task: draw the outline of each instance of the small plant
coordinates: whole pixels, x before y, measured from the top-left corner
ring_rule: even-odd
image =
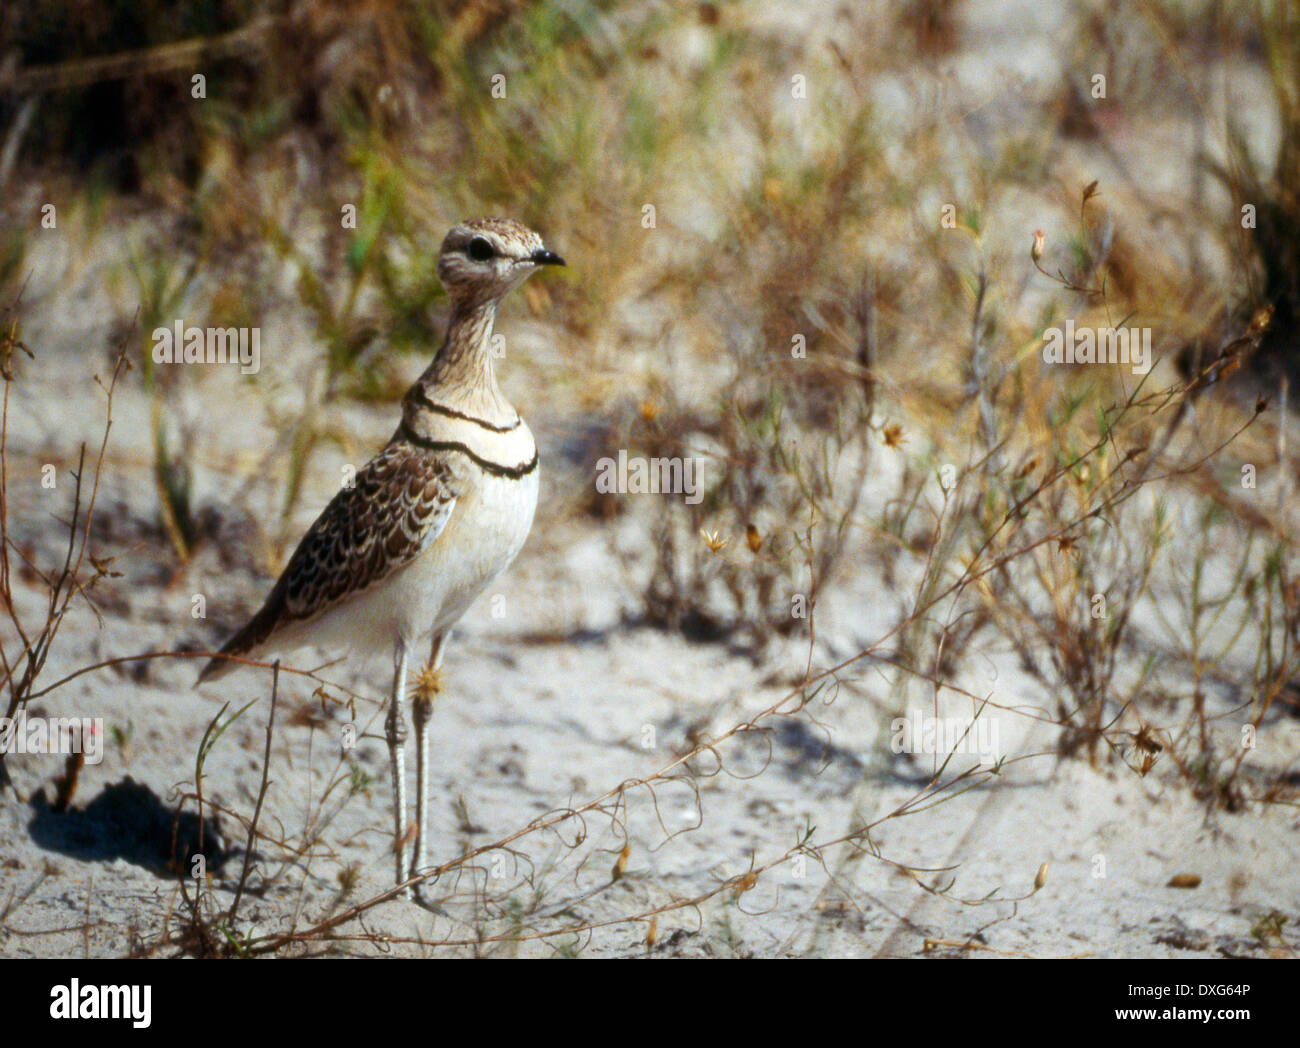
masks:
[[[154,360],[152,331],[170,328],[192,300],[197,273],[197,262],[192,259],[187,262],[165,260],[160,256],[145,258],[136,255],[131,258],[130,269],[138,290],[141,349],[139,357],[141,379],[151,403],[155,487],[158,495],[161,523],[181,561],[188,560],[199,533],[192,503],[192,473],[193,449],[191,440],[182,437],[180,449],[174,446],[173,425],[165,404],[180,380],[170,368],[161,370]]]
[[[64,620],[76,601],[91,601],[95,586],[115,575],[109,558],[98,558],[89,548],[112,414],[113,395],[120,377],[128,366],[125,353],[120,347],[107,382],[95,380],[105,399],[106,420],[103,438],[88,473],[86,447],[80,446],[75,470],[71,471],[72,493],[61,526],[67,535],[62,550],[46,568],[28,560],[11,533],[11,492],[7,451],[11,391],[19,382],[16,366],[20,353],[34,359],[34,352],[22,342],[16,302],[0,307],[0,377],[4,383],[0,422],[0,618],[7,626],[0,634],[0,694],[4,695],[3,716],[12,721],[38,693],[37,685]],[[20,613],[15,596],[15,576],[21,573],[44,592],[43,613],[34,620]],[[4,753],[0,751],[0,787],[8,781]],[[51,509],[51,516],[60,520],[60,511]]]
[[[1227,133],[1228,158],[1224,165],[1205,157],[1205,167],[1231,192],[1237,222],[1232,227],[1237,256],[1242,261],[1241,282],[1248,291],[1237,305],[1240,317],[1248,317],[1264,307],[1272,311],[1273,320],[1259,349],[1265,357],[1276,358],[1291,376],[1295,376],[1296,347],[1292,333],[1300,319],[1300,189],[1293,173],[1300,168],[1300,18],[1293,4],[1261,2],[1256,9],[1256,32],[1262,45],[1280,126],[1276,155],[1266,165],[1251,151],[1248,130],[1229,110]]]

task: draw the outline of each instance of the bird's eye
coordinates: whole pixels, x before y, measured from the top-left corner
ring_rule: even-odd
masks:
[[[476,236],[470,242],[468,246],[468,254],[471,259],[482,262],[487,260],[493,257],[495,253],[491,245],[485,238]]]

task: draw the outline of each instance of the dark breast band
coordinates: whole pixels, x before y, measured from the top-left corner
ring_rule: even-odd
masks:
[[[516,480],[521,479],[534,471],[538,465],[538,455],[536,449],[530,461],[514,466],[507,466],[479,456],[463,443],[454,441],[434,441],[416,434],[403,419],[399,427],[400,436],[412,444],[428,451],[454,451],[464,454],[486,472],[492,475]]]

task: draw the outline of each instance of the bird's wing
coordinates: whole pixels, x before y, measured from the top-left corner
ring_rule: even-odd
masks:
[[[410,562],[431,545],[445,527],[463,488],[448,456],[428,453],[403,442],[390,445],[358,472],[353,484],[340,490],[301,540],[283,575],[285,616],[290,619],[308,619],[348,596],[364,590]]]
[[[222,654],[242,654],[262,643],[284,624],[311,618],[371,586],[417,558],[442,533],[466,484],[450,455],[432,453],[400,440],[389,445],[358,472],[352,485],[340,489],[304,536],[261,610],[221,650]],[[203,670],[200,681],[215,677],[236,664],[215,658]]]

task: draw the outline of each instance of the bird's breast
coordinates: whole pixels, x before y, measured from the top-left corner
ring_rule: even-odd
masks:
[[[532,435],[522,423],[508,441],[493,441],[492,457],[487,459],[488,447],[472,446],[476,457],[503,469],[486,468],[466,454],[456,468],[467,489],[458,498],[445,530],[405,573],[402,588],[409,597],[412,614],[402,632],[424,634],[449,628],[515,559],[531,531],[539,490],[539,469]]]

